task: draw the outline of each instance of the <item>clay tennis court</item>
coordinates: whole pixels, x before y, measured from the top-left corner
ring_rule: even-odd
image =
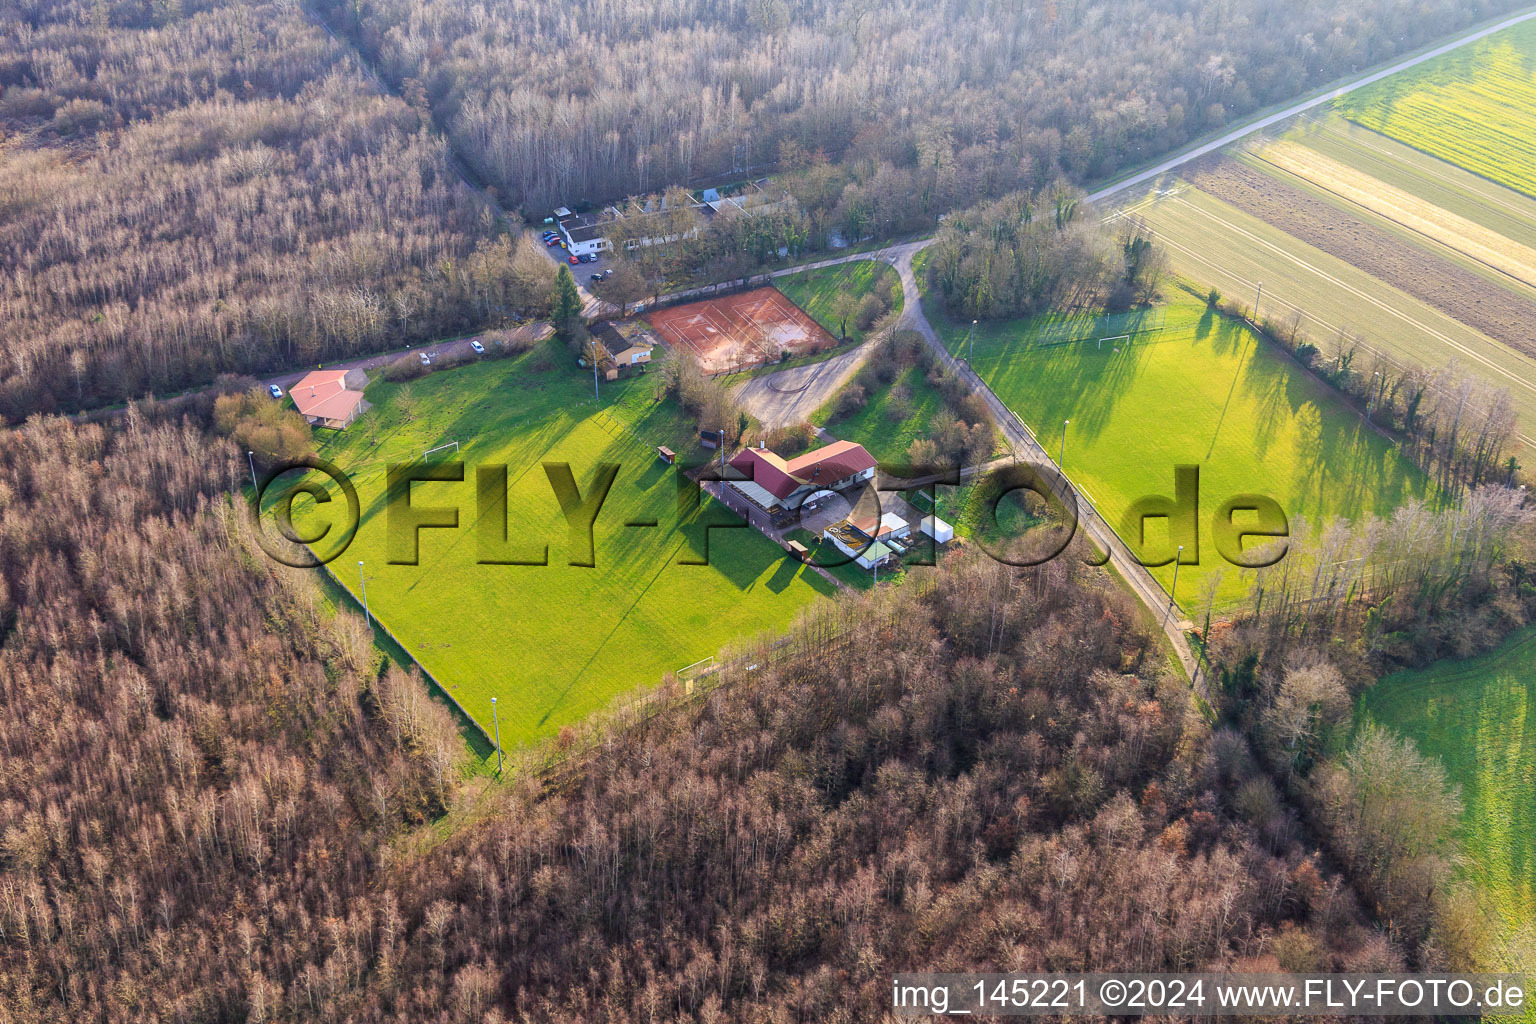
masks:
[[[691,355],[706,374],[715,374],[778,361],[781,356],[788,357],[835,348],[835,338],[773,286],[767,286],[736,294],[671,307],[649,313],[646,318],[667,345]]]

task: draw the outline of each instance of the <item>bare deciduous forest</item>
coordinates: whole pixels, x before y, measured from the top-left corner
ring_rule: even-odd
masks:
[[[851,5],[842,2],[627,4],[407,0],[315,5],[331,24],[361,48],[403,100],[382,95],[299,3],[226,0],[10,0],[0,7],[0,308],[9,326],[0,355],[0,417],[76,409],[207,383],[219,372],[256,372],[411,344],[542,310],[548,291],[509,241],[496,242],[493,207],[460,182],[442,138],[508,203],[539,217],[554,203],[596,201],[692,182],[779,171],[804,212],[754,219],[734,237],[682,248],[738,272],[778,250],[931,228],[941,213],[1058,178],[1101,178],[1253,110],[1428,40],[1508,4],[1407,4],[1192,5],[1187,2]]]
[[[514,294],[507,244],[491,245],[485,201],[457,179],[443,146],[404,103],[378,95],[328,36],[292,6],[209,0],[182,4],[177,18],[157,18],[149,5],[121,2],[0,6],[0,317],[7,323],[0,355],[0,416],[14,420],[36,411],[80,408],[209,382],[218,372],[280,369],[435,338],[487,322],[486,305],[501,313],[531,297]]]
[[[1236,733],[1211,733],[1164,667],[1131,599],[1070,559],[1023,571],[978,558],[958,560],[932,584],[819,607],[768,664],[657,715],[614,717],[609,737],[544,791],[534,778],[435,823],[459,777],[451,721],[414,678],[380,666],[358,615],[327,613],[310,578],[270,568],[220,494],[242,473],[235,451],[189,423],[156,422],[136,410],[113,429],[40,419],[1,437],[5,641],[0,667],[8,717],[0,747],[0,992],[12,1020],[325,1019],[425,1021],[868,1020],[882,1017],[889,972],[913,964],[1047,970],[1325,964],[1358,970],[1395,967],[1403,956],[1364,923],[1345,883],[1319,862]]]
[[[1442,508],[1415,501],[1388,518],[1351,525],[1339,520],[1313,527],[1298,521],[1284,561],[1253,573],[1252,609],[1227,626],[1206,632],[1217,706],[1224,719],[1250,738],[1278,791],[1295,805],[1386,930],[1422,970],[1501,962],[1495,927],[1456,870],[1462,855],[1456,834],[1462,799],[1439,760],[1422,755],[1410,740],[1366,722],[1356,729],[1354,697],[1393,669],[1479,653],[1536,616],[1536,592],[1530,567],[1536,560],[1536,518],[1519,490],[1487,485],[1466,492],[1459,504]]]
[[[0,1005],[10,1020],[303,1019],[303,992],[331,970],[359,980],[372,969],[367,962],[331,960],[332,951],[375,928],[371,905],[356,899],[378,872],[385,841],[402,827],[440,814],[464,747],[447,714],[397,669],[381,677],[370,633],[358,617],[328,615],[311,576],[277,568],[247,538],[243,510],[231,513],[226,495],[243,471],[238,452],[191,424],[153,423],[132,410],[119,430],[40,419],[0,435],[0,701],[7,710],[0,728]]]
[[[458,159],[524,213],[776,171],[800,208],[717,220],[698,240],[639,257],[613,288],[637,298],[688,274],[736,272],[800,249],[940,227],[929,279],[955,314],[1008,317],[1064,302],[1134,303],[1154,292],[1160,267],[1136,224],[1115,235],[1081,222],[1075,186],[1509,6],[1504,0],[1329,3],[811,0],[494,0],[0,0],[0,419],[0,490],[0,1019],[32,1021],[778,1022],[886,1020],[896,970],[1385,970],[1465,967],[1478,960],[1482,926],[1455,881],[1458,795],[1439,765],[1393,735],[1353,725],[1352,700],[1389,668],[1479,650],[1536,613],[1536,536],[1522,494],[1486,485],[1356,526],[1296,523],[1291,557],[1252,576],[1254,604],[1229,622],[1196,624],[1209,692],[1176,677],[1144,608],[1074,549],[1043,567],[1013,568],[961,550],[920,580],[812,605],[786,637],[747,642],[693,693],[671,681],[562,735],[554,771],[479,775],[445,706],[379,651],[364,620],[261,552],[237,499],[250,467],[239,448],[302,449],[308,430],[240,378],[171,406],[134,397],[391,348],[550,310],[553,263],[502,225],[494,203],[459,179]],[[1504,408],[1443,376],[1382,379],[1373,397],[1441,454],[1447,482],[1496,477]],[[995,429],[984,402],[935,373],[947,409],[913,456],[989,455]],[[664,384],[706,422],[738,422],[727,386],[676,370]],[[875,315],[882,361],[851,386],[889,386],[919,359],[914,340]],[[48,414],[130,400],[106,426]],[[401,96],[383,95],[348,53],[354,44]],[[1419,405],[1436,387],[1459,401],[1454,421]]]
[[[1427,42],[1511,3],[1381,0],[1343,5],[1317,0],[1281,5],[1250,0],[1201,5],[1182,0],[991,2],[972,0],[850,2],[846,0],[681,0],[673,3],[421,0],[324,0],[319,6],[332,26],[357,41],[386,77],[433,110],[462,153],[508,200],[542,216],[557,203],[604,200],[691,182],[796,168],[822,155],[839,169],[821,208],[854,232],[933,224],[935,215],[1016,189],[1041,187],[1063,173],[1078,181],[1106,176],[1255,110]]]

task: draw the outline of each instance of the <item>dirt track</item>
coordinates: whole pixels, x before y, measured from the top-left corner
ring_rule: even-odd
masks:
[[[1536,341],[1531,334],[1531,325],[1536,322],[1536,305],[1457,265],[1360,220],[1318,198],[1231,160],[1222,160],[1191,174],[1190,180],[1203,191],[1274,226],[1445,312],[1454,318],[1527,355],[1536,356]]]

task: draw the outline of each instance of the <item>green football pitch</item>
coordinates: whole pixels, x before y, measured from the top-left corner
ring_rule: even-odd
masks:
[[[1112,317],[1046,317],[978,325],[974,340],[974,368],[1033,431],[1040,442],[1124,538],[1125,513],[1142,496],[1174,496],[1176,466],[1199,466],[1199,563],[1179,567],[1176,597],[1188,613],[1201,614],[1209,595],[1218,613],[1235,607],[1246,596],[1248,574],[1217,556],[1211,518],[1224,501],[1245,493],[1274,498],[1293,525],[1384,514],[1428,490],[1426,478],[1326,386],[1242,324],[1209,311],[1202,302],[1179,291],[1169,305]],[[1148,561],[1169,546],[1166,520],[1149,519],[1146,534]],[[939,327],[952,353],[967,354],[967,327],[946,322]],[[1174,585],[1173,565],[1151,569],[1167,588]]]
[[[344,433],[326,433],[319,453],[350,473],[359,493],[363,517],[355,541],[330,567],[354,596],[361,596],[360,559],[370,610],[487,732],[492,728],[490,697],[497,697],[501,737],[506,747],[546,737],[624,693],[715,653],[728,642],[788,626],[801,608],[836,589],[751,528],[709,529],[706,566],[679,563],[704,556],[704,523],[741,524],[739,519],[707,499],[686,515],[678,506],[677,470],[657,460],[656,445],[706,455],[692,443],[690,423],[670,401],[655,401],[658,373],[603,385],[601,400],[593,399],[593,383],[550,348],[517,358],[442,371],[408,384],[374,383],[366,393],[375,408]],[[457,458],[465,463],[465,483],[414,483],[411,505],[457,507],[459,528],[421,530],[418,565],[388,564],[385,500],[386,465],[421,461],[425,450],[455,440],[460,447],[432,455],[432,461]],[[507,531],[514,557],[532,557],[548,544],[548,565],[479,564],[477,466],[505,463],[508,478]],[[594,526],[594,567],[570,566],[574,546],[547,467],[567,464],[584,499],[604,462],[620,467]],[[318,510],[301,498],[295,524],[307,530]]]

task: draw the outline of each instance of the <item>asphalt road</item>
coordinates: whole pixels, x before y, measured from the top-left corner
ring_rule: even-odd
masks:
[[[1087,200],[1097,203],[1117,193],[1154,179],[1186,163],[1230,145],[1250,135],[1405,70],[1452,51],[1460,47],[1536,17],[1536,9],[1532,9],[1487,27],[1473,31],[1418,55],[1403,59],[1385,68],[1237,128],[1214,140],[1185,149],[1152,167],[1091,193]]]

